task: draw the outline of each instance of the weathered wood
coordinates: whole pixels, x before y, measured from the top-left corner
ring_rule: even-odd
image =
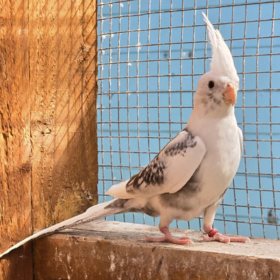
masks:
[[[30,19],[30,70],[31,108],[31,126],[33,163],[32,168],[32,200],[33,226],[34,230],[45,228],[82,212],[97,202],[97,150],[96,127],[97,54],[96,19],[96,2],[88,0],[43,1],[31,0],[29,5]]]
[[[2,260],[0,266],[1,266],[0,279],[3,280],[32,280],[33,278],[33,261],[32,244],[30,243],[17,249],[13,251],[7,256]]]
[[[76,227],[63,234],[58,234],[36,240],[34,244],[37,263],[37,268],[35,272],[35,279],[67,279],[76,280],[85,279],[89,280],[130,279],[145,280],[170,279],[174,280],[195,279],[205,280],[244,279],[280,279],[280,258],[279,251],[280,241],[256,238],[245,244],[232,243],[226,244],[215,242],[203,242],[201,236],[203,232],[188,230],[172,229],[172,233],[177,237],[188,236],[193,240],[195,244],[185,246],[163,243],[149,243],[145,241],[144,235],[161,236],[157,227],[115,222],[97,221]]]
[[[97,159],[96,104],[97,80],[97,30],[96,1],[84,0],[50,1],[46,0],[38,1],[32,0],[10,1],[0,0],[1,15],[0,20],[0,168],[0,248],[1,252],[29,235],[35,230],[44,228],[78,214],[97,202]],[[29,275],[17,271],[22,267],[32,267],[31,249],[30,244],[25,248],[20,248],[0,263],[0,275],[6,279],[32,279],[32,268]],[[18,256],[16,260],[10,256]],[[13,269],[15,274],[10,274]],[[12,277],[6,275],[17,275]]]
[[[32,230],[31,219],[31,198],[30,194],[31,174],[31,151],[29,135],[30,131],[29,120],[30,116],[29,83],[29,63],[28,20],[28,1],[11,1],[1,0],[0,31],[0,219],[0,250],[2,252],[18,241],[23,239],[31,234]],[[32,279],[32,268],[31,245],[16,251],[0,263],[0,279]],[[25,259],[21,257],[24,253]]]

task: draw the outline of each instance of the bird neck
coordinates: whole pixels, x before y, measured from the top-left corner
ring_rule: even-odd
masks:
[[[226,118],[232,116],[234,116],[234,106],[230,105],[223,104],[220,106],[213,107],[209,106],[206,106],[199,98],[195,98],[194,102],[194,106],[192,114],[193,115],[197,118],[203,119],[204,118],[209,119],[222,118]]]

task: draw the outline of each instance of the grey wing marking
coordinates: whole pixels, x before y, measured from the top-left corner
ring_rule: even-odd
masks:
[[[141,171],[137,174],[131,177],[126,186],[127,193],[128,192],[133,192],[135,188],[136,189],[139,189],[142,184],[144,183],[148,185],[160,185],[164,183],[164,169],[166,168],[164,163],[160,160],[159,159],[159,154],[151,161],[152,162],[148,165]]]
[[[180,132],[185,132],[185,136],[182,141],[176,141],[177,136],[163,148],[153,160],[141,171],[137,174],[133,176],[129,180],[126,185],[126,191],[129,193],[133,193],[141,187],[143,183],[147,186],[155,186],[155,185],[159,186],[163,184],[165,179],[164,172],[166,168],[166,163],[165,157],[169,156],[173,157],[179,154],[183,157],[187,148],[191,148],[195,147],[197,143],[194,139],[194,136],[185,128]]]
[[[164,152],[166,155],[171,156],[178,155],[176,154],[181,153],[181,155],[185,155],[183,154],[186,150],[186,149],[191,147],[192,148],[196,146],[197,142],[195,141],[194,140],[194,136],[185,128],[181,131],[185,131],[186,132],[186,136],[184,140],[184,141],[172,143],[172,142],[167,146]]]

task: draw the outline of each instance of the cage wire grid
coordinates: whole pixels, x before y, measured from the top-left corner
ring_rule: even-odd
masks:
[[[211,52],[201,12],[207,14],[210,20],[221,32],[233,55],[240,81],[240,88],[235,109],[238,125],[242,129],[244,138],[243,156],[237,173],[216,214],[214,225],[221,232],[251,236],[279,239],[280,218],[280,95],[279,91],[280,69],[280,3],[273,1],[237,0],[233,1],[157,0],[122,1],[98,0],[98,57],[99,67],[98,82],[99,86],[97,112],[99,176],[98,190],[99,202],[112,199],[104,193],[113,185],[129,178],[148,164],[165,144],[185,126],[191,113],[193,105],[193,97],[199,77],[209,70]],[[129,213],[110,217],[108,219],[128,222],[158,225],[159,218],[154,218],[138,213]],[[199,217],[191,221],[174,221],[170,227],[202,230],[203,220]]]

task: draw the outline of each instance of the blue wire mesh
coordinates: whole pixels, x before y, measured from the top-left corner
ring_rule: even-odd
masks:
[[[160,149],[184,127],[192,111],[193,99],[197,83],[201,75],[209,70],[210,47],[207,43],[206,29],[201,12],[206,13],[211,21],[221,32],[232,52],[240,80],[240,88],[236,105],[236,115],[238,123],[244,134],[244,152],[238,172],[216,215],[214,225],[219,231],[228,233],[279,239],[280,195],[280,27],[280,3],[276,1],[246,1],[242,0],[230,1],[215,1],[165,0],[114,1],[98,0],[99,91],[98,96],[98,124],[99,178],[98,190],[100,202],[112,199],[104,194],[114,184],[129,178],[150,162]],[[130,213],[108,218],[123,221],[156,225],[159,219],[140,214]],[[170,226],[202,230],[202,218],[197,218],[190,222],[174,221]]]

